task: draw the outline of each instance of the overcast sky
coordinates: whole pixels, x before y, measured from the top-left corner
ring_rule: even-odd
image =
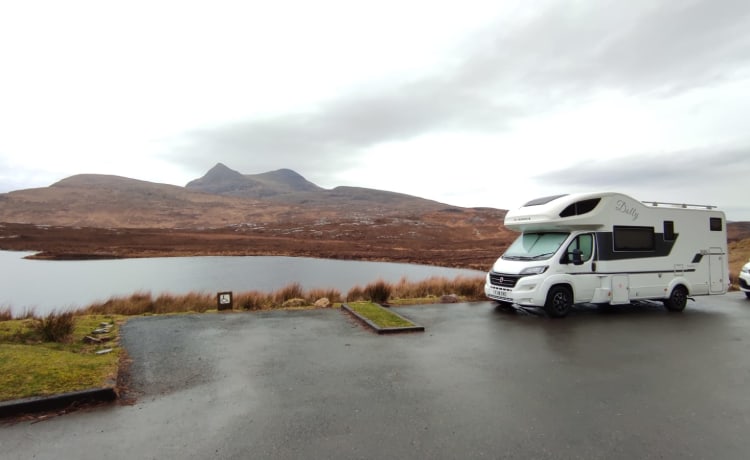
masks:
[[[47,1],[0,1],[0,192],[48,185],[76,173],[102,173],[179,185],[201,176],[219,161],[247,175],[289,167],[324,188],[352,185],[402,192],[455,205],[514,208],[535,197],[580,191],[619,190],[639,199],[719,205],[731,220],[750,220],[750,3],[746,0],[524,1],[436,0],[312,1]]]

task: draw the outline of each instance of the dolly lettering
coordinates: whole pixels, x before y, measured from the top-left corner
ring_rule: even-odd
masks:
[[[636,208],[629,206],[626,202],[622,200],[618,200],[616,204],[616,210],[620,212],[631,216],[633,221],[638,220],[639,214]]]

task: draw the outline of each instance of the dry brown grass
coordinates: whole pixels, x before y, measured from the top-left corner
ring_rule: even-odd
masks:
[[[274,295],[275,301],[280,304],[282,304],[288,300],[301,298],[305,298],[304,291],[299,283],[292,283],[276,291]]]
[[[27,307],[19,314],[14,315],[13,310],[8,306],[0,307],[0,321],[10,321],[14,319],[36,319],[36,309]]]
[[[424,280],[416,282],[410,282],[407,278],[403,278],[394,286],[392,297],[400,299],[441,297],[439,296],[454,294],[469,300],[479,300],[484,298],[484,277],[468,278],[461,276],[451,279],[440,277],[434,277]]]
[[[410,281],[406,278],[402,278],[398,283],[392,285],[385,283],[390,290],[390,294],[388,298],[396,300],[409,299],[425,299],[436,298],[446,295],[454,294],[467,301],[481,300],[485,298],[484,293],[484,277],[470,278],[459,276],[451,280],[443,277],[432,277],[425,280],[414,282]],[[350,302],[365,300],[372,300],[375,283],[365,287],[355,286],[347,293],[346,300]]]
[[[9,321],[13,319],[13,315],[11,310],[10,307],[0,307],[0,321]]]
[[[349,290],[346,296],[346,302],[352,302],[365,300],[365,295],[364,291],[362,287],[358,285],[356,285]]]
[[[449,294],[455,294],[468,301],[484,299],[483,278],[470,278],[458,277],[452,280],[444,278],[434,277],[423,281],[411,282],[404,278],[394,285],[380,280],[364,287],[354,286],[343,299],[341,292],[334,288],[304,290],[299,283],[292,283],[274,292],[266,293],[255,290],[234,294],[234,310],[266,310],[282,308],[293,300],[295,305],[311,306],[319,299],[326,298],[332,303],[337,303],[343,300],[350,302],[361,300],[372,300],[385,303],[388,299],[427,299]],[[137,292],[128,296],[113,297],[103,302],[94,303],[81,310],[75,311],[73,315],[115,315],[134,316],[148,314],[165,314],[217,310],[216,295],[200,292],[194,292],[182,295],[161,294],[154,298],[150,292]],[[0,321],[13,319],[10,307],[2,307],[0,311]],[[27,309],[17,319],[37,319],[33,309]]]
[[[244,310],[264,310],[274,308],[274,299],[272,294],[264,293],[257,291],[242,292],[235,296],[235,307]]]
[[[34,328],[40,335],[43,341],[48,342],[55,342],[62,343],[68,341],[72,334],[75,328],[75,317],[74,313],[70,311],[64,312],[51,312],[45,317],[34,320]]]
[[[378,303],[386,303],[391,296],[393,290],[393,286],[389,283],[382,280],[379,280],[374,283],[371,283],[364,287],[364,293],[367,300]]]
[[[84,309],[85,314],[101,314],[105,315],[112,314],[120,314],[128,316],[139,315],[150,313],[154,313],[154,307],[151,293],[145,292],[137,292],[129,296],[123,296],[113,297],[102,303],[95,303]]]
[[[316,301],[323,298],[327,298],[331,303],[341,302],[342,298],[341,292],[339,290],[331,288],[332,289],[313,289],[309,291],[305,297],[307,301],[312,304]]]
[[[138,292],[128,296],[111,298],[105,302],[93,304],[83,310],[83,314],[119,314],[128,316],[148,314],[162,314],[188,312],[203,312],[216,308],[216,300],[211,294],[196,292],[181,295],[167,294],[161,294],[154,299],[150,292]]]

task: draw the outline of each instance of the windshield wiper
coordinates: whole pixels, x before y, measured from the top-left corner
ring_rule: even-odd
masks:
[[[556,252],[546,252],[548,253],[543,253],[529,258],[529,260],[538,260],[552,256]]]

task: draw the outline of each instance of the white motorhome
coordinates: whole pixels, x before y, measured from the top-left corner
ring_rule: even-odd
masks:
[[[505,227],[522,233],[495,263],[486,278],[485,295],[501,303],[541,307],[552,317],[564,317],[574,305],[581,303],[606,304],[623,304],[643,300],[660,300],[669,311],[683,311],[690,296],[725,294],[729,286],[726,223],[724,213],[709,206],[639,201],[620,193],[605,192],[554,196],[536,199],[505,215]]]

